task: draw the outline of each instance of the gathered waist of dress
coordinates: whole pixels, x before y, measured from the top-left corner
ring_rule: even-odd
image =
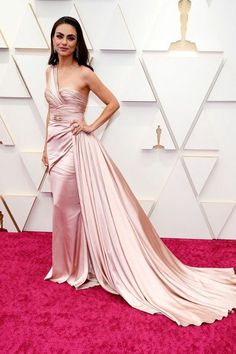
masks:
[[[62,109],[51,109],[50,112],[50,120],[58,122],[69,122],[73,120],[84,120],[84,114],[83,112],[73,111]]]

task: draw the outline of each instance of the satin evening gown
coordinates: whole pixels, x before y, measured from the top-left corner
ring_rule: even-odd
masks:
[[[88,98],[80,92],[67,87],[59,88],[58,83],[57,66],[50,65],[50,80],[45,91],[45,96],[50,108],[50,116],[47,145],[49,164],[49,172],[53,197],[52,266],[45,278],[58,283],[67,282],[78,290],[100,285],[111,293],[121,295],[132,307],[151,314],[160,313],[182,326],[199,325],[204,322],[211,323],[224,317],[236,306],[236,276],[233,268],[200,268],[185,265],[165,246],[119,170],[94,134],[82,132],[75,136],[71,133],[70,120],[83,121]]]

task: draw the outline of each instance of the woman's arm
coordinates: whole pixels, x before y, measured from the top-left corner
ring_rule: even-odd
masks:
[[[46,125],[45,140],[43,152],[42,159],[43,164],[46,166],[48,166],[48,162],[47,149],[48,130],[49,119],[50,117],[50,110],[48,106],[48,111],[46,121]],[[49,76],[49,66],[46,70],[46,83],[48,82]]]
[[[46,122],[46,126],[45,141],[42,157],[42,161],[45,166],[48,166],[48,161],[47,150],[47,146],[48,130],[48,126],[50,114],[49,109],[48,110],[47,118]]]
[[[93,123],[89,125],[85,124],[79,124],[75,122],[72,122],[73,126],[72,134],[77,134],[82,130],[89,133],[97,129],[103,124],[118,110],[120,106],[118,101],[111,91],[107,88],[93,71],[85,67],[84,70],[84,80],[86,84],[89,88],[97,97],[101,99],[106,106],[100,115]]]
[[[106,106],[99,117],[91,124],[92,129],[94,130],[98,128],[103,124],[118,110],[120,106],[118,101],[111,91],[107,88],[97,76],[95,73],[90,70],[89,71],[86,76],[87,80],[87,84],[92,92],[102,100],[106,105]]]
[[[46,120],[46,124],[45,139],[44,150],[47,150],[47,146],[48,132],[48,127],[50,115],[50,111],[48,107],[47,119]]]

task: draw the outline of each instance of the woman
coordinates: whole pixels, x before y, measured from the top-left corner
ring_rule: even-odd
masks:
[[[236,278],[233,268],[198,268],[185,265],[176,258],[165,245],[160,238],[118,169],[100,142],[92,132],[100,126],[119,108],[119,104],[114,96],[99,79],[88,64],[88,54],[80,26],[76,20],[70,17],[62,17],[54,24],[51,34],[52,51],[46,72],[47,84],[45,95],[49,105],[46,140],[43,155],[43,162],[49,169],[53,198],[53,220],[52,267],[45,278],[58,283],[67,282],[78,290],[99,285],[111,293],[121,295],[131,306],[151,314],[158,313],[163,314],[182,326],[186,326],[190,324],[199,325],[204,322],[211,323],[226,316],[236,305]],[[106,105],[101,115],[90,126],[84,121],[84,114],[90,90],[94,92]]]

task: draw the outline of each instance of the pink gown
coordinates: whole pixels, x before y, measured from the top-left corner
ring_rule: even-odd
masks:
[[[94,134],[82,132],[75,136],[71,133],[70,121],[76,119],[83,120],[88,99],[81,92],[65,87],[59,89],[58,82],[57,67],[50,66],[50,81],[44,93],[50,108],[50,116],[47,145],[49,164],[49,172],[53,197],[52,266],[45,278],[58,283],[67,282],[78,290],[100,285],[109,292],[121,295],[132,307],[151,314],[163,314],[180,325],[187,326],[191,324],[199,326],[203,322],[210,323],[223,318],[236,307],[236,276],[233,268],[200,268],[185,265],[165,246],[119,170]]]

